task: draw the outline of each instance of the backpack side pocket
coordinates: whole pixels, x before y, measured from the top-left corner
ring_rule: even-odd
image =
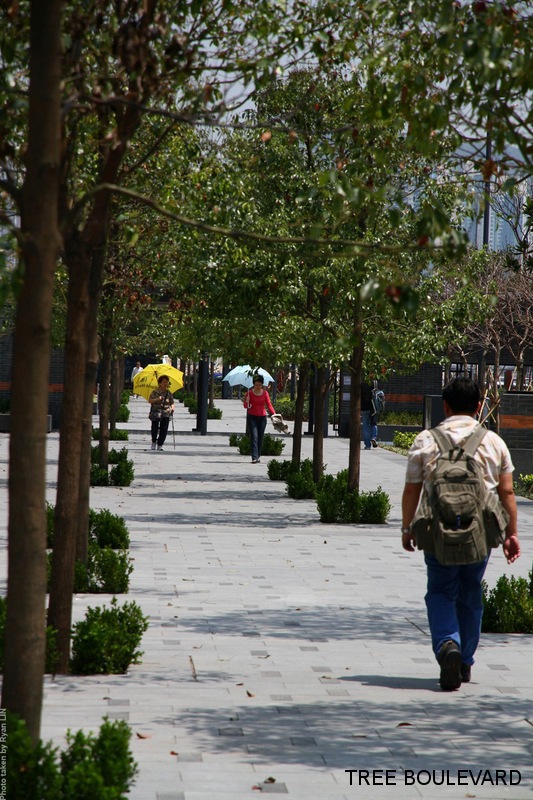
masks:
[[[489,491],[483,513],[483,521],[488,548],[496,548],[504,542],[506,529],[509,522],[509,515],[496,494]]]
[[[426,489],[424,487],[421,499],[414,517],[411,524],[411,530],[416,542],[417,548],[433,554],[435,545],[432,522],[432,513]]]

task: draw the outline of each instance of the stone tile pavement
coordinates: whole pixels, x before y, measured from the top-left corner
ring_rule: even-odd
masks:
[[[362,453],[362,489],[385,488],[394,504],[388,524],[381,526],[321,526],[314,502],[289,500],[282,484],[268,480],[266,457],[256,466],[228,445],[228,433],[244,431],[243,409],[237,400],[220,401],[224,419],[209,422],[206,437],[192,431],[196,420],[179,404],[163,453],[150,451],[146,402],[132,398],[128,450],[135,463],[135,480],[129,488],[94,487],[90,504],[124,516],[130,531],[134,568],[127,600],[136,600],[151,621],[143,640],[144,657],[123,676],[46,676],[42,736],[62,746],[67,728],[97,730],[103,717],[126,720],[132,728],[132,749],[140,770],[130,800],[241,800],[278,793],[294,800],[346,800],[350,798],[533,798],[533,636],[483,635],[471,683],[450,694],[439,691],[437,666],[431,653],[423,599],[425,574],[420,553],[407,555],[399,547],[400,501],[406,460],[381,448]],[[491,587],[501,573],[528,576],[533,554],[533,503],[519,500],[523,557],[507,567],[500,551],[493,554],[486,578]],[[0,435],[0,579],[5,593],[8,435]],[[348,441],[329,434],[324,446],[327,471],[334,473],[347,465]],[[54,504],[59,435],[48,434],[48,499]],[[84,618],[86,606],[107,604],[109,596],[75,596],[74,619]],[[304,456],[311,456],[311,437],[304,437]],[[288,437],[283,457],[290,457],[291,441]]]

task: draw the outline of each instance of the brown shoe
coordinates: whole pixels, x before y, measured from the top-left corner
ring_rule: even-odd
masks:
[[[460,667],[460,671],[462,682],[466,683],[470,682],[471,678],[471,665],[463,663],[461,663]]]

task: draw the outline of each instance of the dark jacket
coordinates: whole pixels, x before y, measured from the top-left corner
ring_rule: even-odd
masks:
[[[372,386],[368,383],[361,383],[361,411],[373,411],[372,396]]]

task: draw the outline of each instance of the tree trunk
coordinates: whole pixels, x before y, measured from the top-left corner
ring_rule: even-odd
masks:
[[[501,347],[498,343],[494,348],[494,387],[493,402],[495,407],[495,411],[493,417],[495,424],[495,430],[499,435],[500,429],[500,402],[499,379],[499,375],[501,356]]]
[[[112,358],[111,363],[110,399],[110,428],[112,432],[116,431],[116,425],[120,402],[120,394],[121,390],[119,380],[119,364],[117,358]]]
[[[26,179],[24,186],[21,212],[23,280],[17,303],[12,365],[11,431],[9,453],[9,488],[7,612],[4,639],[5,657],[1,705],[25,720],[32,741],[36,743],[40,737],[45,649],[46,543],[45,497],[46,445],[50,351],[50,322],[55,268],[61,245],[57,219],[60,145],[60,34],[61,0],[34,0],[31,4],[30,44],[29,126]]]
[[[292,462],[299,465],[301,461],[301,454],[302,434],[305,398],[309,376],[310,364],[308,361],[304,361],[299,368],[296,403],[295,404],[295,416],[293,432]]]
[[[65,383],[63,399],[58,472],[57,498],[55,512],[55,530],[48,623],[58,630],[57,641],[59,659],[57,670],[59,674],[67,674],[69,669],[72,601],[74,582],[74,566],[77,542],[77,516],[79,496],[82,443],[82,427],[80,423],[84,408],[85,386],[85,374],[81,367],[87,363],[87,327],[89,300],[89,273],[87,252],[82,242],[75,248],[69,247],[66,253],[69,275],[67,318],[67,330],[65,350]]]
[[[124,355],[118,355],[117,358],[117,362],[118,374],[117,379],[118,401],[120,406],[122,400],[122,394],[124,391],[126,386],[125,379],[125,359]]]
[[[525,362],[525,346],[518,351],[516,362],[517,375],[516,380],[516,387],[517,391],[524,391],[524,376],[525,370],[524,366]]]
[[[93,256],[89,288],[89,310],[87,324],[87,358],[85,370],[85,379],[81,426],[81,447],[79,491],[78,495],[76,559],[86,564],[88,556],[90,493],[91,454],[92,440],[92,410],[94,390],[98,366],[98,339],[97,330],[103,268],[103,250],[97,250]]]
[[[446,361],[444,365],[444,383],[445,385],[450,381],[451,377],[451,362],[453,347],[450,345],[448,345],[447,350],[447,356]]]
[[[326,383],[326,367],[322,365],[316,371],[315,399],[314,422],[313,447],[313,479],[316,484],[323,475],[323,453],[324,431],[324,414]]]
[[[100,467],[107,470],[109,463],[109,443],[110,439],[109,424],[110,393],[109,388],[110,384],[111,370],[112,328],[112,324],[110,320],[110,312],[109,311],[103,327],[104,329],[101,341],[100,380],[99,395],[100,399],[99,408],[99,443]]]
[[[480,363],[478,379],[478,384],[481,392],[483,396],[485,396],[487,387],[486,384],[487,379],[486,372],[486,351],[483,347]]]
[[[362,320],[359,310],[357,308],[354,329],[355,345],[353,349],[350,364],[351,383],[350,388],[350,409],[349,432],[350,439],[348,471],[348,491],[353,492],[358,492],[360,483],[361,424],[361,386],[364,346],[362,334]]]
[[[209,389],[209,403],[208,407],[213,410],[214,406],[214,363],[212,359],[210,361],[210,366]]]
[[[82,416],[85,410],[85,398],[88,393],[85,370],[92,347],[99,300],[111,208],[111,194],[106,189],[95,194],[81,230],[77,227],[79,220],[74,220],[65,238],[65,258],[69,272],[69,280],[65,358],[65,386],[59,462],[55,526],[55,536],[49,611],[49,622],[58,630],[59,672],[67,673],[70,651],[70,633],[77,530],[75,519],[79,504],[82,448]],[[107,109],[103,109],[100,121],[102,146],[95,180],[104,184],[115,182],[129,142],[139,126],[143,114],[133,102],[116,120],[117,130],[117,144],[109,149],[105,141],[110,122]],[[147,5],[143,18],[143,25],[150,25],[156,10],[156,2]]]

